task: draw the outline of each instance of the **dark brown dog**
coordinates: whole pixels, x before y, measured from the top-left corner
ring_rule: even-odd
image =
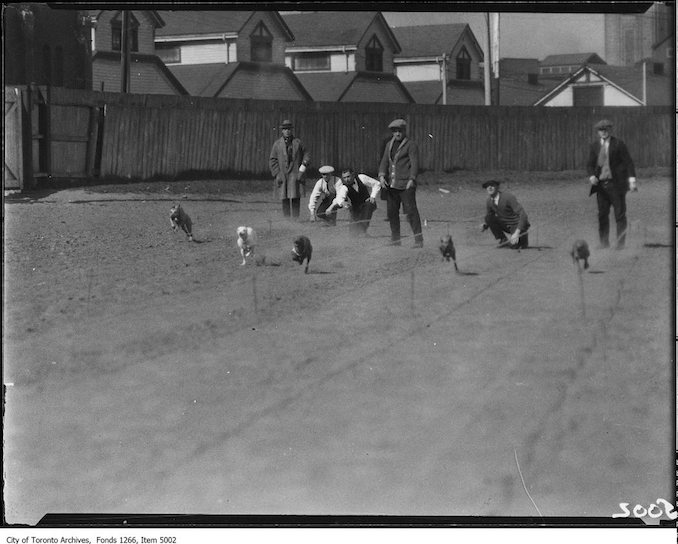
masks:
[[[590,252],[589,247],[586,241],[582,240],[576,240],[573,245],[571,252],[571,255],[574,263],[579,264],[579,261],[582,260],[584,264],[584,270],[589,268],[588,258],[590,257]]]
[[[448,234],[442,237],[441,236],[439,248],[444,261],[445,259],[448,263],[451,259],[454,263],[455,271],[458,271],[456,260],[456,254],[455,247],[451,235]]]
[[[183,209],[180,204],[176,204],[170,208],[170,222],[172,229],[176,232],[179,228],[185,232],[188,238],[188,241],[193,241],[192,228],[192,223],[191,219]]]
[[[294,240],[294,245],[292,253],[292,259],[302,265],[305,259],[306,260],[305,273],[308,273],[309,266],[313,251],[311,242],[308,237],[301,235]]]

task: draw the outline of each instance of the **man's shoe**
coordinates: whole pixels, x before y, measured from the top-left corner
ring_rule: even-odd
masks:
[[[388,244],[391,246],[401,246],[401,241],[399,240],[393,240]]]
[[[417,241],[413,244],[412,248],[423,248],[423,241]]]

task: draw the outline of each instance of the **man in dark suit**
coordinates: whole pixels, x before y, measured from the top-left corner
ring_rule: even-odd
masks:
[[[486,214],[484,222],[481,226],[482,231],[490,229],[495,238],[499,241],[499,247],[510,247],[519,249],[528,247],[528,230],[530,226],[527,214],[516,198],[512,193],[500,191],[499,187],[500,181],[490,180],[482,184],[488,194],[486,205]],[[510,234],[509,239],[505,234]]]
[[[617,238],[616,249],[624,249],[627,228],[626,209],[626,194],[629,190],[637,192],[637,185],[634,165],[624,142],[610,135],[612,124],[609,120],[601,120],[594,125],[599,137],[591,144],[587,166],[587,171],[591,187],[589,196],[595,193],[597,197],[600,248],[609,248],[609,219],[610,207],[614,208]]]

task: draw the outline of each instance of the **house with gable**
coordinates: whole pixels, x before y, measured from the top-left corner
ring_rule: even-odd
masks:
[[[401,52],[394,57],[395,72],[414,97],[417,103],[442,104],[443,92],[443,78],[447,84],[445,98],[447,104],[484,105],[484,84],[481,64],[484,58],[484,54],[469,25],[464,23],[457,24],[427,25],[391,27],[401,46]]]
[[[593,64],[600,65],[605,64],[605,61],[595,53],[575,53],[573,54],[562,54],[550,55],[540,62],[540,75],[551,76],[555,76],[571,74],[580,69],[583,64]]]
[[[200,11],[161,11],[166,24],[156,33],[155,42],[156,50],[169,69],[186,88],[193,96],[309,101],[311,97],[292,71],[285,66],[285,45],[295,38],[282,18],[276,11],[255,11],[204,10]]]
[[[129,15],[130,77],[128,92],[142,94],[186,95],[186,90],[155,53],[154,38],[156,30],[165,24],[156,10],[130,10]],[[92,89],[117,93],[121,90],[123,36],[122,32],[123,20],[123,10],[89,10],[88,14],[91,31],[92,71]]]
[[[294,35],[294,40],[285,47],[285,63],[296,75],[315,101],[413,103],[413,97],[395,74],[394,57],[401,49],[399,43],[380,12],[321,11],[323,12],[291,13],[283,14],[283,18]]]
[[[611,66],[605,65],[584,65],[535,102],[535,106],[575,107],[580,106],[664,106],[673,105],[673,95],[675,84],[675,78],[664,75],[657,75],[641,64],[633,66]]]

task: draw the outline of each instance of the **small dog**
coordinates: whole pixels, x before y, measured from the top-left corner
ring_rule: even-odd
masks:
[[[243,226],[239,226],[237,229],[237,243],[242,259],[241,266],[246,264],[247,260],[247,257],[254,256],[256,241],[256,232],[251,227]]]
[[[443,259],[448,262],[451,260],[454,262],[455,271],[458,271],[456,260],[456,254],[455,247],[451,235],[448,234],[442,237],[441,236],[439,248],[442,255]]]
[[[294,246],[292,252],[292,259],[301,265],[306,259],[305,273],[308,273],[309,266],[312,255],[312,247],[310,239],[308,237],[301,235],[294,240]]]
[[[575,241],[570,254],[572,255],[573,262],[579,265],[579,261],[582,260],[584,264],[584,270],[589,268],[588,258],[590,257],[590,252],[589,247],[586,241],[580,239]]]
[[[170,208],[170,220],[171,228],[176,232],[178,228],[184,231],[188,237],[188,241],[193,241],[192,228],[192,223],[191,219],[183,209],[180,204],[176,204]]]

